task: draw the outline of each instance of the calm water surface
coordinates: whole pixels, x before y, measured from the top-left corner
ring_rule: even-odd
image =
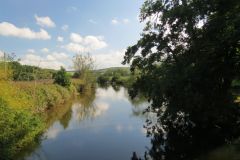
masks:
[[[124,88],[120,88],[116,91],[111,87],[105,89],[98,88],[95,93],[90,93],[81,98],[73,103],[70,107],[66,106],[58,111],[52,111],[56,113],[50,113],[49,120],[50,125],[49,129],[45,132],[44,137],[40,144],[30,151],[22,152],[22,159],[29,160],[81,160],[79,159],[86,160],[121,160],[130,159],[133,151],[137,152],[139,156],[143,157],[144,153],[149,145],[149,139],[147,139],[143,126],[146,116],[141,113],[147,105],[144,100],[130,101],[127,92]]]
[[[87,92],[78,99],[69,104],[60,107],[56,107],[48,113],[46,121],[49,127],[44,134],[41,140],[38,144],[31,146],[20,154],[18,157],[19,160],[130,160],[133,152],[137,153],[138,157],[144,158],[144,153],[150,149],[152,149],[151,139],[146,137],[146,130],[142,127],[147,118],[153,118],[153,115],[149,114],[142,114],[143,111],[148,104],[142,97],[131,101],[128,95],[127,90],[122,87],[118,88],[109,87],[105,89],[99,88],[91,92]],[[237,141],[229,145],[224,145],[198,156],[194,160],[240,160],[240,140]],[[184,144],[175,142],[177,146],[182,146],[181,149],[185,153]],[[173,152],[172,158],[165,160],[180,159]],[[195,153],[189,153],[190,155]]]

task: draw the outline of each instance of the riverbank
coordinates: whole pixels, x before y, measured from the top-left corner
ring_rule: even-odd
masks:
[[[0,135],[0,159],[12,159],[12,157],[22,149],[28,145],[34,143],[39,136],[45,129],[47,124],[44,122],[44,118],[41,115],[46,111],[53,107],[63,104],[77,94],[76,88],[72,85],[68,88],[66,88],[56,84],[53,84],[50,80],[49,82],[43,81],[33,82],[21,82],[5,81],[1,81],[0,84],[1,91],[0,94],[0,126],[1,130]]]

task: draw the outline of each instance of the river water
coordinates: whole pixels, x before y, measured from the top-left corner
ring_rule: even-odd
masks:
[[[146,131],[143,126],[147,118],[152,118],[152,115],[142,113],[148,104],[144,98],[138,98],[132,101],[129,97],[126,89],[122,87],[110,87],[106,88],[98,88],[94,91],[88,92],[68,104],[50,110],[46,117],[46,121],[49,127],[42,137],[39,143],[35,144],[24,151],[18,156],[18,160],[130,160],[134,152],[136,152],[137,156],[144,159],[145,152],[154,149],[154,143],[151,139],[146,137]],[[240,160],[240,144],[238,140],[232,144],[221,146],[197,156],[196,160]],[[172,152],[170,156],[165,160],[182,159],[181,156],[177,158],[177,152]],[[181,153],[185,153],[184,144],[178,145],[178,141],[176,146],[184,146],[180,147]],[[166,159],[163,157],[155,157],[155,159]],[[187,154],[195,154],[191,152]]]
[[[147,105],[144,100],[139,100],[134,102],[129,99],[127,92],[127,90],[121,87],[114,90],[112,87],[104,89],[100,88],[96,89],[96,92],[87,94],[75,101],[70,106],[66,106],[62,109],[51,111],[55,113],[49,113],[49,129],[44,134],[40,144],[33,149],[28,150],[22,153],[21,159],[30,160],[90,160],[119,160],[130,159],[134,150],[138,155],[143,157],[144,153],[149,145],[149,139],[146,138],[145,131],[143,127],[146,117],[141,113]]]

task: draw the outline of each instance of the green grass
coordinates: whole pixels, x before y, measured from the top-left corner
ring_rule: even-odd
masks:
[[[44,129],[44,125],[43,122],[39,116],[35,115],[23,110],[18,110],[18,111],[14,109],[10,106],[1,98],[0,101],[0,126],[1,130],[0,135],[0,159],[3,160],[12,159],[15,154],[30,143],[34,143],[37,137],[41,134]]]
[[[0,126],[1,130],[0,135],[0,159],[3,160],[12,159],[16,153],[30,144],[33,144],[39,136],[44,130],[47,126],[41,114],[52,107],[56,107],[64,103],[72,97],[76,92],[75,87],[71,86],[67,88],[52,83],[52,81],[46,82],[47,81],[33,82],[20,82],[4,81],[0,81],[0,86],[1,90],[0,95]]]

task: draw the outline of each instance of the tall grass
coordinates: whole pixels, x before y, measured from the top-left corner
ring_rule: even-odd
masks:
[[[46,126],[46,124],[40,114],[53,107],[62,104],[71,99],[72,95],[76,94],[76,89],[72,86],[68,88],[63,87],[55,84],[43,82],[19,82],[5,81],[1,80],[0,83],[1,92],[0,93],[0,159],[3,160],[11,159],[16,153],[28,145],[34,143],[35,141],[44,130]]]
[[[0,126],[1,130],[0,135],[0,159],[3,160],[12,159],[15,154],[24,147],[31,143],[35,142],[35,139],[40,135],[44,128],[44,126],[43,122],[39,116],[33,114],[23,110],[16,110],[11,107],[1,98],[0,99]]]

